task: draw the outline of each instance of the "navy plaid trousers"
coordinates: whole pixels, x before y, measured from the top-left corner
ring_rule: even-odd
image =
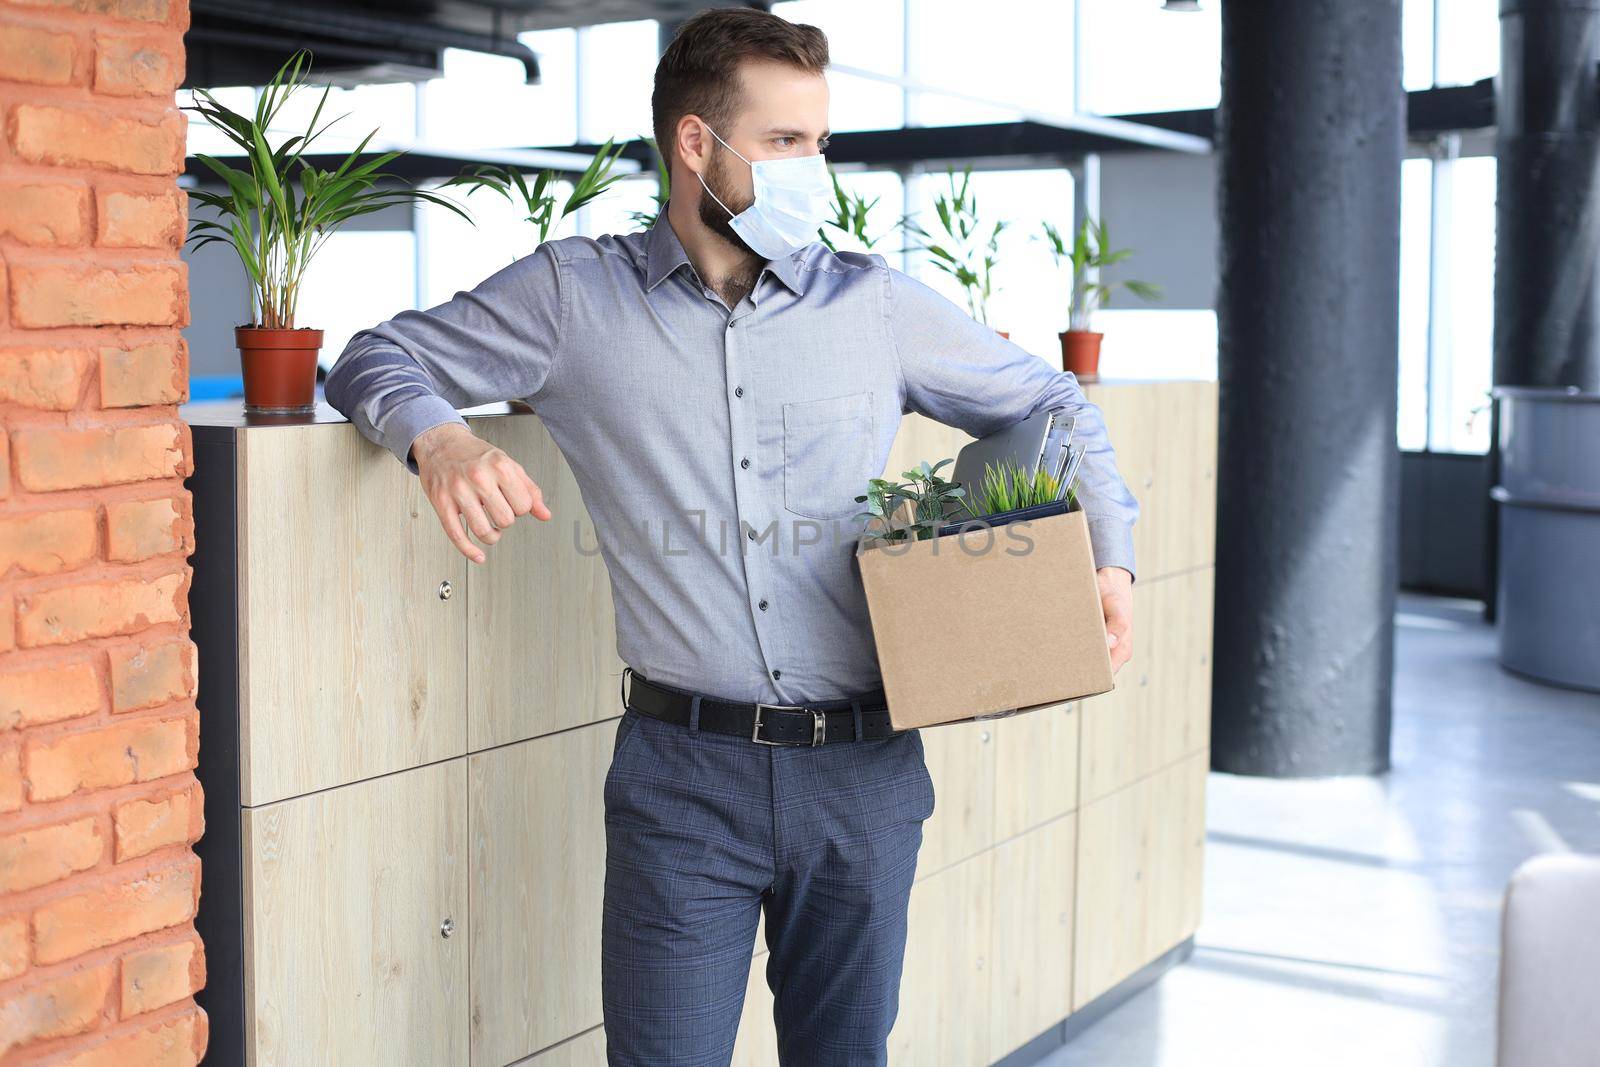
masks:
[[[607,855],[602,932],[602,992],[608,1063],[613,1067],[723,1067],[731,1058],[750,970],[760,909],[766,913],[767,981],[774,994],[778,1062],[785,1067],[869,1066],[887,1063],[887,1039],[897,1013],[906,938],[906,912],[925,820],[934,812],[934,790],[919,732],[810,747],[758,745],[749,739],[663,722],[626,710],[618,725],[611,765],[604,786]]]

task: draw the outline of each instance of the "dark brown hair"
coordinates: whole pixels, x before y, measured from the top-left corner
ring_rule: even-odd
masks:
[[[652,102],[652,122],[657,145],[670,172],[675,153],[676,127],[685,114],[697,114],[721,135],[738,113],[740,85],[738,71],[741,60],[768,59],[788,63],[803,70],[820,74],[830,61],[826,35],[814,25],[792,23],[770,12],[745,8],[715,8],[701,11],[685,21],[660,58],[656,69]]]

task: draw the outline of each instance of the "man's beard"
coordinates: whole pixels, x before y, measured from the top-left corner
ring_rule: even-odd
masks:
[[[731,225],[731,215],[717,202],[718,198],[737,214],[748,208],[753,199],[743,204],[739,203],[737,194],[727,186],[724,164],[725,156],[721,151],[712,155],[710,163],[702,178],[717,200],[703,190],[699,200],[699,219],[706,227],[721,236],[735,247],[763,259],[738,234]]]

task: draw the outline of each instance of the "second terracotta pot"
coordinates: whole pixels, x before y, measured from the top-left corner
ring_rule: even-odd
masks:
[[[1098,365],[1102,340],[1104,335],[1100,332],[1071,330],[1058,333],[1062,346],[1063,368],[1081,379],[1093,379],[1098,377]]]
[[[269,414],[290,414],[309,413],[315,410],[315,386],[318,357],[323,340],[323,330],[307,328],[266,328],[254,326],[235,327],[236,343],[239,349],[244,383],[244,407],[247,412]]]

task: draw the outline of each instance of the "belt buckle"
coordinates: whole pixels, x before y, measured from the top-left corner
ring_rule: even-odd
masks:
[[[759,736],[763,722],[762,716],[763,710],[788,710],[809,711],[813,717],[813,735],[809,746],[814,747],[822,744],[825,737],[826,716],[822,711],[799,705],[776,705],[757,702],[755,705],[756,711],[751,739],[754,743],[778,746],[783,745],[806,745],[804,741],[785,742],[764,739]]]

